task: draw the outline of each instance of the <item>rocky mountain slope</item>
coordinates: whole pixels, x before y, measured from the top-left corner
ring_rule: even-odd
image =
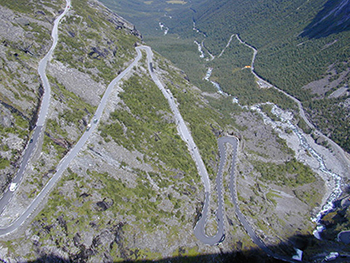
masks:
[[[143,58],[122,81],[116,85],[96,130],[45,202],[17,232],[0,239],[0,260],[12,262],[34,261],[41,259],[81,262],[108,262],[130,260],[199,260],[211,262],[245,259],[270,262],[251,240],[236,217],[234,208],[230,200],[228,170],[225,174],[225,225],[226,239],[217,246],[206,246],[194,237],[193,228],[201,212],[204,199],[203,185],[190,154],[178,133],[169,105],[149,75],[144,53]],[[271,115],[263,117],[258,111],[232,103],[232,98],[215,93],[204,93],[188,81],[187,75],[158,54],[154,56],[153,67],[161,81],[172,93],[201,153],[210,175],[212,189],[216,189],[215,180],[218,164],[217,138],[226,133],[240,138],[237,167],[237,189],[241,210],[266,244],[279,253],[290,255],[294,253],[293,246],[297,246],[295,235],[311,235],[315,226],[309,218],[316,214],[331,188],[325,184],[316,162],[312,160],[309,152],[300,146],[297,136],[274,116],[269,105],[260,106]],[[24,210],[53,175],[57,165],[86,129],[109,82],[136,57],[135,46],[142,42],[140,34],[132,25],[94,0],[73,0],[70,10],[59,26],[59,43],[46,71],[52,88],[52,100],[41,146],[37,150],[14,197],[1,216],[0,224],[5,227]],[[40,103],[41,85],[36,71],[38,62],[50,46],[50,35],[53,20],[62,10],[65,3],[58,1],[24,1],[20,5],[1,1],[1,22],[9,26],[0,28],[2,66],[0,87],[1,105],[1,179],[3,192],[17,170],[23,149],[28,142]],[[208,236],[216,232],[215,210],[217,205],[214,190],[207,228]],[[332,157],[327,165],[336,162],[326,148],[317,146]],[[344,172],[339,165],[339,172]]]
[[[17,165],[23,149],[25,145],[29,140],[29,132],[35,124],[37,110],[39,106],[41,93],[41,85],[38,80],[37,69],[37,64],[39,60],[48,50],[50,43],[50,33],[51,23],[60,6],[53,4],[49,6],[45,6],[39,3],[17,4],[10,9],[5,5],[9,5],[7,1],[2,1],[0,6],[1,10],[1,24],[3,25],[0,30],[1,39],[0,66],[1,81],[0,86],[1,91],[0,100],[1,113],[0,124],[0,132],[2,142],[0,156],[1,169],[0,178],[0,188],[3,193],[16,170]],[[30,12],[30,15],[22,16],[22,12]]]

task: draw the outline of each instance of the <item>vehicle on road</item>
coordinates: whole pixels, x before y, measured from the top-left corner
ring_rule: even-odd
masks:
[[[86,131],[90,131],[89,130],[91,126],[91,124],[88,124],[86,130]]]
[[[327,261],[332,261],[336,259],[339,255],[339,253],[337,252],[329,252],[331,253],[327,256],[326,256],[324,260]]]
[[[98,121],[98,119],[94,119],[93,123],[94,122],[95,125]]]
[[[17,183],[11,183],[9,187],[9,191],[14,192],[15,191],[17,187]]]
[[[30,141],[31,144],[33,142],[33,138],[31,138]]]

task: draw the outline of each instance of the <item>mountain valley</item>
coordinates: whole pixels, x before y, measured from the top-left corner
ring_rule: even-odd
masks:
[[[52,42],[50,37],[56,17],[66,12],[58,27],[58,42],[45,71],[52,90],[45,125],[19,183],[10,201],[1,213],[0,230],[12,224],[36,199],[56,175],[83,137],[86,141],[48,193],[18,229],[0,237],[0,259],[5,262],[120,262],[124,261],[205,262],[280,262],[280,257],[270,257],[255,243],[237,214],[239,208],[257,236],[274,254],[291,259],[297,248],[304,251],[303,261],[321,262],[333,250],[346,257],[350,251],[348,247],[334,240],[337,234],[348,227],[348,177],[350,167],[341,152],[315,131],[310,130],[298,111],[298,104],[277,90],[258,88],[254,77],[246,66],[251,64],[253,52],[234,38],[228,45],[232,31],[219,44],[210,29],[210,15],[199,16],[206,6],[196,1],[196,26],[207,34],[204,43],[190,25],[190,30],[204,51],[206,60],[199,57],[197,46],[188,38],[181,36],[179,45],[162,32],[160,36],[147,35],[122,17],[129,10],[116,14],[96,0],[18,1],[14,3],[0,0],[1,37],[0,132],[2,142],[0,150],[0,191],[5,195],[20,166],[25,150],[31,145],[45,90],[37,71],[39,62],[50,49]],[[276,72],[272,74],[270,62],[275,55],[266,51],[273,48],[266,39],[241,31],[239,37],[252,44],[259,37],[256,72],[274,85],[288,92],[310,106],[306,111],[314,124],[331,138],[341,138],[337,141],[345,150],[347,146],[342,130],[334,137],[335,129],[348,121],[348,64],[338,61],[328,67],[327,75],[318,74],[306,77],[290,88],[292,71],[286,77],[287,81],[280,79],[282,58],[275,63]],[[206,245],[194,236],[194,228],[202,216],[206,195],[210,192],[210,208],[205,230],[207,236],[214,236],[218,228],[218,188],[223,189],[225,239],[215,246]],[[323,240],[316,239],[313,234],[318,223],[312,222],[335,191],[340,205],[322,220],[326,227]],[[222,186],[216,181],[221,155],[218,149],[218,139],[226,136],[238,138],[238,152],[226,145],[228,156],[224,168]],[[344,119],[330,126],[320,127],[326,115],[316,105],[330,102],[329,111],[337,112],[331,107],[343,107]],[[190,147],[179,127],[179,120],[172,105],[176,106],[194,141],[195,148]],[[209,192],[200,171],[195,151],[199,153],[209,175]],[[210,78],[222,88],[220,93],[210,81],[202,80],[209,67],[214,69]],[[235,193],[231,191],[230,160],[235,162]],[[149,40],[154,49],[151,63],[143,46]],[[177,13],[188,4],[176,1],[159,7],[172,5]],[[348,35],[341,35],[329,50],[345,43]],[[100,117],[96,116],[105,97],[106,103]],[[164,93],[153,78],[155,74],[164,88]],[[343,179],[340,186],[334,178],[339,175]],[[231,199],[237,194],[238,209]],[[118,75],[123,76],[117,83],[112,82]],[[137,1],[129,1],[132,9]],[[304,99],[303,94],[315,94]],[[113,84],[107,97],[109,83]],[[171,24],[161,20],[172,30]],[[210,60],[210,54],[215,54],[215,59]],[[192,48],[183,50],[190,43]],[[173,60],[177,53],[182,55]]]

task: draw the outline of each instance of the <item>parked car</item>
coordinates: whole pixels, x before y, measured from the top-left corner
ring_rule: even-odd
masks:
[[[9,187],[9,191],[14,192],[15,191],[17,187],[17,183],[11,183]]]

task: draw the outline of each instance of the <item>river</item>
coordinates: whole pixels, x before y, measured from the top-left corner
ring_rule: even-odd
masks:
[[[275,104],[273,107],[273,113],[280,118],[281,122],[284,122],[293,132],[297,136],[299,143],[318,163],[318,173],[328,176],[325,178],[323,176],[328,188],[333,188],[329,192],[324,201],[322,207],[318,213],[310,219],[317,224],[317,226],[314,232],[314,236],[320,240],[320,234],[324,228],[320,223],[322,217],[333,209],[333,203],[341,196],[342,192],[341,188],[342,184],[342,179],[341,175],[333,171],[326,166],[326,162],[323,155],[318,152],[315,148],[311,146],[302,130],[292,123],[290,119],[284,119],[281,109],[279,109]],[[262,88],[273,88],[277,90],[293,100],[298,105],[300,117],[304,120],[309,127],[314,130],[315,134],[327,140],[341,160],[344,170],[349,170],[350,165],[345,153],[339,146],[315,128],[315,127],[307,118],[301,103],[299,100],[269,83],[262,78],[255,72],[254,67],[255,60],[258,52],[253,46],[248,44],[241,39],[238,34],[232,34],[227,44],[218,57],[220,57],[230,45],[234,36],[243,45],[247,47],[253,51],[250,69],[252,74],[254,75],[257,80],[257,84]],[[225,96],[231,96],[223,91],[218,83],[210,80],[213,69],[211,66],[207,71],[206,75],[204,79],[212,83],[219,93]],[[193,30],[201,34],[203,33],[197,28],[194,21]],[[202,40],[202,44],[196,43],[198,45],[198,49],[204,45]],[[236,103],[238,102],[237,98],[234,98],[233,102]],[[201,57],[204,57],[201,49]],[[257,109],[257,107],[252,107],[252,109]],[[208,37],[205,34],[204,37]]]
[[[312,155],[314,159],[316,159],[319,164],[319,171],[328,175],[330,180],[333,182],[333,189],[331,193],[326,200],[320,211],[314,216],[310,219],[314,222],[316,222],[317,226],[316,230],[314,232],[314,236],[320,240],[320,233],[324,229],[320,222],[322,217],[322,216],[326,214],[334,208],[333,203],[340,197],[342,193],[341,186],[341,176],[333,172],[326,167],[324,157],[320,154],[309,144],[302,131],[289,120],[285,119],[281,113],[283,111],[275,105],[272,109],[272,113],[279,117],[281,121],[287,124],[289,128],[293,131],[296,136],[298,137],[300,145]]]

